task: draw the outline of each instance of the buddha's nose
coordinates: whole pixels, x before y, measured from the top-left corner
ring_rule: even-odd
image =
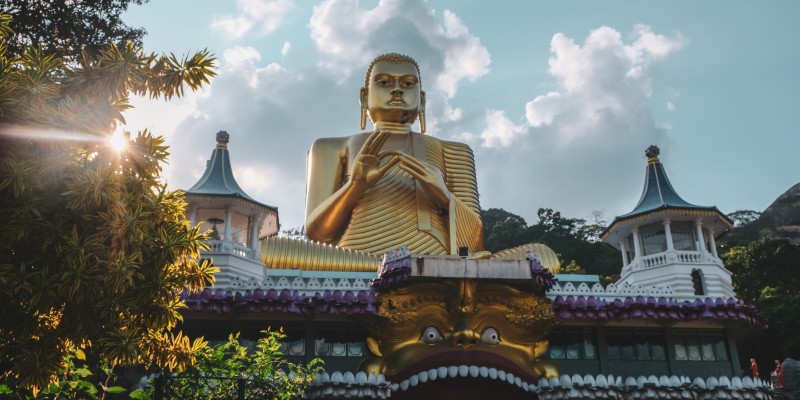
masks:
[[[470,347],[474,345],[478,345],[480,342],[480,335],[476,332],[471,329],[462,329],[455,332],[451,335],[450,340],[452,345],[460,347]]]
[[[392,96],[401,96],[403,95],[403,91],[401,90],[402,89],[396,88],[392,90],[391,93]]]

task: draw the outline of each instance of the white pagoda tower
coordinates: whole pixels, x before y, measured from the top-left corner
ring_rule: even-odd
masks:
[[[260,262],[260,238],[278,234],[279,223],[277,208],[258,202],[245,193],[237,183],[233,176],[228,148],[229,134],[223,130],[216,134],[217,143],[207,164],[206,171],[197,183],[185,192],[189,220],[193,224],[202,223],[201,230],[211,230],[211,239],[206,243],[211,247],[209,251],[202,252],[202,256],[212,258],[215,266],[221,269],[216,275],[216,286],[226,287],[235,286],[234,282],[255,279],[261,282],[267,274],[264,264]]]
[[[625,284],[644,287],[670,287],[678,297],[697,297],[730,298],[735,297],[731,282],[731,272],[726,269],[717,253],[715,240],[730,230],[734,224],[715,207],[696,206],[683,200],[671,185],[663,166],[658,157],[659,149],[655,146],[651,146],[646,150],[647,162],[644,186],[640,200],[633,210],[626,214],[616,217],[612,223],[600,236],[602,241],[621,251],[623,265],[617,286]]]

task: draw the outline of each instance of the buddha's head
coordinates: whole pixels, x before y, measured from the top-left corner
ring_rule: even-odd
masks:
[[[555,376],[557,372],[550,362],[539,360],[547,350],[548,343],[545,338],[554,321],[552,308],[544,296],[497,283],[479,283],[474,280],[455,280],[446,282],[418,283],[388,291],[379,295],[381,304],[378,318],[368,325],[368,347],[375,357],[362,364],[361,369],[369,373],[383,373],[393,382],[400,383],[407,380],[422,382],[437,380],[435,384],[422,385],[432,390],[432,386],[452,384],[464,386],[462,371],[452,374],[451,369],[466,369],[471,376],[484,378],[484,382],[494,381],[504,384],[508,375],[513,374],[512,380],[520,389],[523,382],[534,383],[542,376]]]
[[[425,92],[421,90],[421,80],[418,65],[411,57],[395,53],[389,53],[378,56],[374,59],[367,70],[364,87],[360,90],[360,102],[362,109],[362,130],[364,123],[364,109],[372,122],[412,123],[424,112],[425,100]]]

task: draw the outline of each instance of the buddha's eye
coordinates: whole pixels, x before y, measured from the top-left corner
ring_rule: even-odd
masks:
[[[416,82],[412,80],[405,80],[402,82],[402,86],[405,88],[412,88],[416,86]]]
[[[385,78],[384,78],[376,80],[376,84],[379,86],[389,86],[390,84],[390,80]]]
[[[481,340],[485,343],[494,345],[500,343],[500,338],[498,333],[496,329],[492,327],[487,327],[481,335]]]
[[[443,338],[441,334],[436,328],[432,326],[427,326],[424,330],[420,338],[420,340],[426,343],[431,344],[439,342],[443,340]]]

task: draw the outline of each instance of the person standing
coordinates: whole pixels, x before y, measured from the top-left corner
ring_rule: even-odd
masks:
[[[779,360],[775,360],[775,370],[774,372],[777,377],[777,387],[779,388],[783,388],[784,386],[784,375],[782,365]]]
[[[760,378],[757,364],[755,359],[753,358],[750,359],[751,364],[750,367],[753,379],[754,378],[755,379]]]

